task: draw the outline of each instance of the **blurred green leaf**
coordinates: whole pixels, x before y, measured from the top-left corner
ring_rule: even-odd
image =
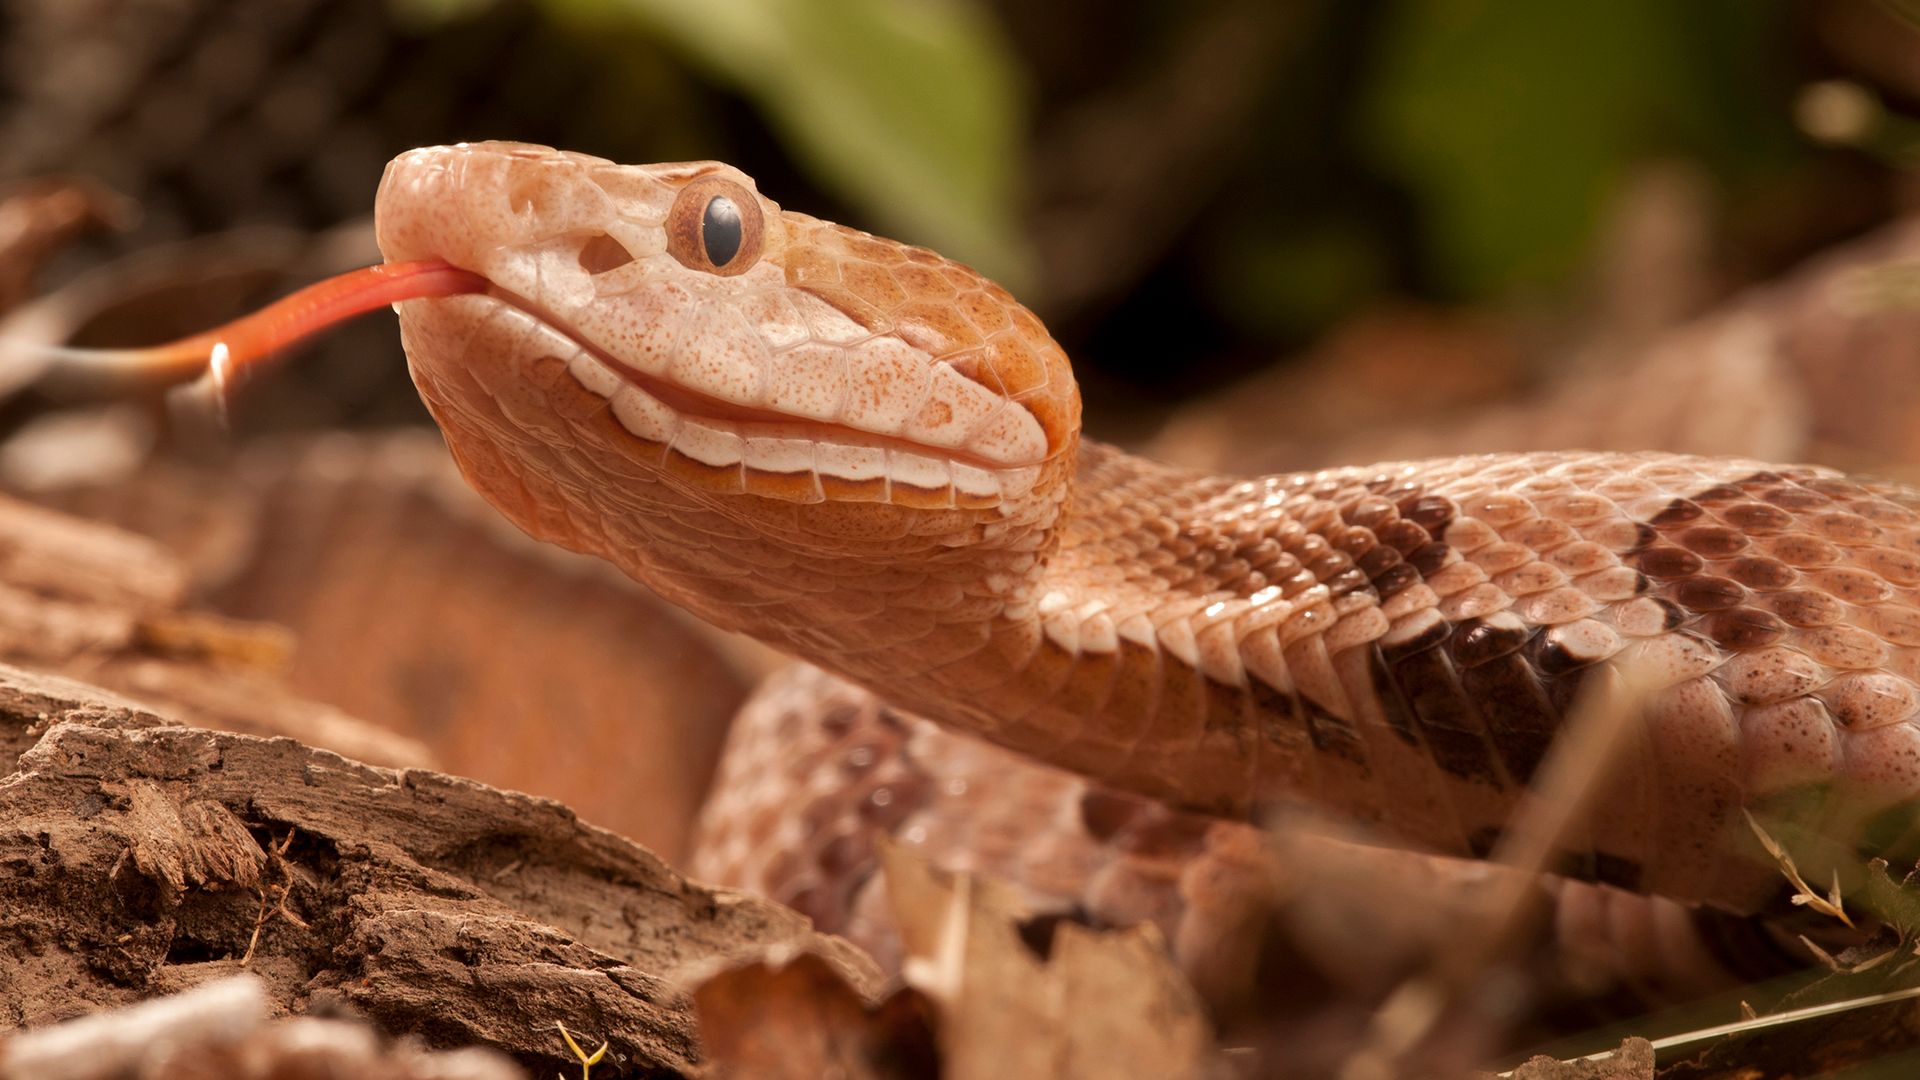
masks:
[[[1229,238],[1213,262],[1209,276],[1210,295],[1234,326],[1271,338],[1310,333],[1335,321],[1365,299],[1384,290],[1390,275],[1376,237],[1350,220],[1337,216],[1310,222],[1289,219],[1258,223]]]
[[[983,5],[952,0],[548,0],[571,18],[635,20],[754,102],[810,172],[874,213],[884,228],[964,260],[1015,287],[1025,279],[1032,255],[1017,233],[1015,195],[1024,117],[1015,64]]]
[[[1704,159],[1723,174],[1780,152],[1786,127],[1785,105],[1768,114],[1767,62],[1780,5],[1756,0],[1403,0],[1388,18],[1367,115],[1367,136],[1377,155],[1413,190],[1424,206],[1437,268],[1446,284],[1470,296],[1553,280],[1577,265],[1607,199],[1632,162],[1650,153],[1680,153]]]

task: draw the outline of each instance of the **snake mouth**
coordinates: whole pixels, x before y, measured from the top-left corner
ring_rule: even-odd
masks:
[[[960,447],[944,447],[808,416],[726,400],[624,362],[541,304],[443,258],[431,256],[374,265],[316,283],[222,327],[163,345],[134,350],[77,350],[75,357],[157,373],[207,370],[203,379],[216,395],[234,370],[253,365],[286,346],[354,316],[390,305],[483,305],[459,317],[477,326],[492,312],[509,312],[548,338],[549,355],[562,360],[571,379],[585,392],[605,400],[615,426],[637,445],[628,453],[710,492],[755,494],[793,502],[875,502],[930,509],[986,509],[1032,490],[1043,462],[1006,462]],[[506,352],[521,352],[519,344],[504,344]]]
[[[728,400],[693,389],[627,363],[539,303],[490,282],[483,291],[431,303],[489,302],[535,323],[571,347],[571,354],[561,357],[574,384],[607,402],[609,414],[637,457],[708,492],[753,494],[794,502],[877,502],[923,509],[985,509],[1002,503],[1009,485],[1031,484],[1037,466],[1006,466],[976,454]]]

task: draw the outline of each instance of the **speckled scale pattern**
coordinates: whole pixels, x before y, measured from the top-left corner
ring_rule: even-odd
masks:
[[[591,157],[508,143],[411,151],[394,162],[382,184],[377,229],[388,258],[440,257],[488,278],[497,304],[559,330],[550,353],[572,380],[599,399],[639,450],[684,479],[719,494],[752,494],[799,502],[852,501],[907,503],[925,509],[990,506],[1031,486],[1042,463],[1071,443],[1080,417],[1068,360],[1032,314],[976,272],[936,255],[780,209],[753,191],[751,178],[717,162],[634,169]],[[736,274],[719,277],[681,263],[666,235],[681,193],[721,191],[755,202],[765,224],[758,256]],[[699,411],[683,410],[690,394]]]
[[[887,708],[873,695],[808,666],[796,666],[769,680],[736,718],[712,797],[702,814],[693,872],[710,880],[757,888],[810,915],[820,929],[847,934],[897,965],[898,949],[877,883],[876,836],[888,836],[911,850],[934,854],[949,869],[991,874],[1022,886],[1027,902],[1039,913],[1087,910],[1108,921],[1130,923],[1174,914],[1173,898],[1151,894],[1178,875],[1158,866],[1145,885],[1131,879],[1123,850],[1092,844],[1077,799],[1089,786],[1081,778],[1027,764],[1015,754],[956,736]],[[1183,861],[1200,851],[1197,842],[1212,821],[1191,818],[1165,853]],[[1112,874],[1128,880],[1103,888],[1099,880]]]
[[[1296,834],[1283,853],[1256,827],[1171,809],[1162,803],[1118,792],[889,709],[872,694],[803,664],[769,678],[737,716],[694,844],[696,877],[769,895],[810,915],[818,929],[846,935],[894,970],[901,960],[874,846],[882,836],[950,871],[989,876],[1013,884],[1031,917],[1107,925],[1156,924],[1218,1017],[1265,1015],[1262,952],[1299,932],[1270,922],[1301,881],[1354,880],[1365,890],[1402,890],[1426,897],[1426,907],[1396,932],[1444,936],[1495,891],[1485,868],[1458,860],[1356,848],[1330,838]],[[1735,984],[1749,968],[1730,969],[1717,955],[1716,927],[1674,902],[1564,880],[1541,886],[1553,907],[1549,935],[1583,993],[1612,980],[1648,1003],[1683,1000]],[[1339,971],[1380,950],[1379,930],[1350,921],[1321,925],[1314,946]],[[1769,945],[1752,968],[1770,973],[1780,954]]]
[[[786,283],[831,305],[873,335],[891,334],[1007,401],[1018,403],[1037,419],[1053,446],[1079,428],[1080,408],[1067,358],[1039,320],[1003,288],[975,271],[925,248],[910,246],[800,214],[786,214],[789,251],[783,262]]]
[[[1258,944],[1273,905],[1273,866],[1258,829],[1176,811],[1161,803],[1097,788],[1086,780],[889,709],[872,694],[802,664],[769,678],[736,718],[694,845],[696,877],[769,895],[810,915],[818,928],[846,935],[895,971],[902,957],[874,847],[882,836],[947,870],[985,875],[1010,883],[1035,920],[1065,919],[1103,926],[1156,923],[1218,1015],[1256,1003]]]
[[[1183,790],[1189,802],[1232,807],[1304,795],[1441,850],[1486,854],[1593,674],[1620,657],[1654,683],[1644,728],[1580,848],[1562,853],[1561,870],[1618,884],[1747,910],[1768,901],[1778,883],[1746,834],[1739,810],[1790,808],[1795,822],[1865,845],[1864,821],[1917,792],[1915,627],[1920,610],[1920,541],[1913,492],[1814,470],[1661,455],[1512,455],[1331,471],[1240,482],[1178,473],[1091,453],[1055,575],[1047,647],[1035,657],[1078,714],[1099,713],[1102,733],[1129,733],[1145,752],[1099,774],[1139,790],[1170,774],[1208,778]],[[1105,670],[1090,694],[1072,683],[1088,667]],[[1060,756],[1091,755],[1085,740]]]
[[[1618,704],[1629,673],[1646,693],[1604,792],[1559,857],[1562,870],[1651,892],[1751,911],[1778,897],[1781,880],[1744,825],[1749,809],[1829,840],[1835,850],[1802,862],[1813,878],[1851,852],[1900,855],[1915,845],[1907,820],[1919,789],[1920,565],[1912,490],[1738,459],[1572,452],[1458,457],[1248,479],[1175,470],[1079,438],[1072,375],[1036,320],[979,277],[927,253],[762,205],[768,222],[762,260],[735,276],[702,275],[669,258],[659,223],[690,179],[752,181],[716,163],[631,168],[542,148],[490,145],[417,151],[395,161],[381,190],[378,233],[389,258],[445,257],[494,281],[497,293],[403,303],[401,323],[415,379],[471,484],[531,535],[602,556],[710,622],[746,632],[885,695],[890,705],[1138,795],[1241,819],[1288,801],[1328,807],[1410,845],[1483,855],[1527,802],[1541,761],[1581,701]],[[697,461],[729,423],[748,448],[767,415],[766,386],[793,359],[771,348],[769,307],[806,314],[807,331],[882,352],[902,381],[861,377],[905,424],[916,392],[988,348],[962,381],[1002,395],[992,416],[1019,419],[1025,433],[979,429],[952,452],[980,463],[1045,441],[1044,459],[979,469],[995,483],[974,501],[913,484],[925,462],[908,462],[880,490],[843,497],[821,485],[755,487],[754,470]],[[837,423],[774,410],[822,455],[877,446],[878,416],[840,410]],[[693,443],[650,441],[619,400],[645,388]],[[613,236],[634,260],[604,273],[585,250]],[[580,356],[629,369],[611,385]]]

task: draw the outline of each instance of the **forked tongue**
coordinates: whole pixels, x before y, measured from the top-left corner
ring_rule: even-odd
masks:
[[[249,368],[274,353],[355,316],[405,300],[482,292],[487,286],[486,279],[436,258],[376,265],[334,276],[302,289],[215,329],[153,347],[121,349],[52,348],[44,351],[48,359],[79,365],[92,371],[161,377],[184,377],[204,368],[199,384],[206,384],[218,399],[232,373]]]

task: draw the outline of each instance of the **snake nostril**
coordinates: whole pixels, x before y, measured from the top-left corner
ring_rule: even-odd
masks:
[[[578,257],[579,264],[587,273],[595,275],[611,271],[634,261],[634,255],[612,235],[602,233],[591,238],[582,245]]]

